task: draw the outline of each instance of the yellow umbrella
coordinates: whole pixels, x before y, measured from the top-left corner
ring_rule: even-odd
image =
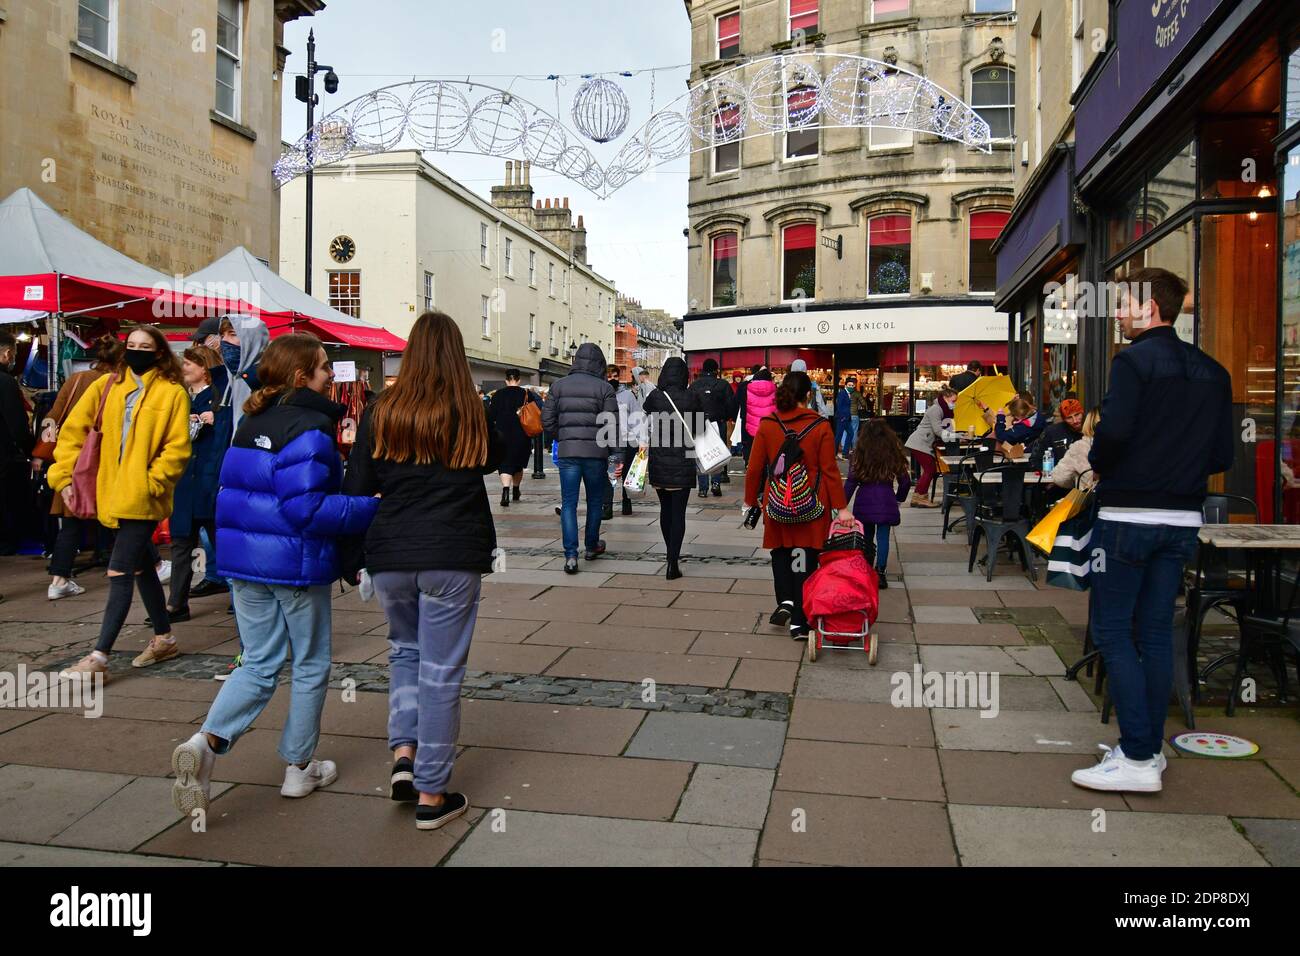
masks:
[[[993,375],[979,377],[975,382],[959,393],[954,411],[954,429],[958,431],[974,431],[978,436],[988,432],[989,428],[978,403],[982,403],[995,411],[1006,404],[1018,392],[1007,375]]]

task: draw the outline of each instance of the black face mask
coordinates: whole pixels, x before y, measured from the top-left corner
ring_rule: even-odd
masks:
[[[140,350],[126,350],[124,360],[127,366],[137,375],[142,375],[157,364],[158,356],[156,352]]]

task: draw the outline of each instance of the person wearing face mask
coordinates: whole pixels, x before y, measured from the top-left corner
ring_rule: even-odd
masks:
[[[248,398],[262,386],[257,377],[258,365],[270,341],[269,328],[260,320],[252,316],[225,316],[220,320],[218,342],[212,346],[218,350],[230,378],[222,404],[233,411],[232,429],[237,430],[244,414],[243,407]]]
[[[133,590],[138,589],[155,631],[147,649],[133,660],[132,667],[145,667],[178,655],[179,649],[173,638],[163,590],[154,565],[153,530],[172,511],[174,490],[190,458],[189,397],[183,385],[180,365],[162,333],[153,326],[140,326],[130,333],[120,367],[102,376],[87,388],[60,429],[47,484],[71,508],[73,473],[89,433],[99,420],[102,433],[95,486],[97,515],[101,524],[118,530],[108,565],[109,593],[96,646],[86,657],[62,673],[69,676],[107,674],[109,655],[130,610]]]
[[[35,443],[34,436],[18,383],[13,373],[17,354],[17,340],[11,332],[1,332],[0,337],[0,491],[4,496],[4,502],[0,507],[0,554],[15,554],[20,544],[22,521],[20,503],[27,500],[26,488],[29,469],[29,456]]]

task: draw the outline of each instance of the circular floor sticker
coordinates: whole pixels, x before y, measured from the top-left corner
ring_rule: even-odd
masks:
[[[1172,737],[1170,742],[1178,749],[1194,755],[1225,758],[1234,758],[1250,756],[1260,751],[1258,745],[1248,740],[1233,735],[1209,732],[1189,732]]]

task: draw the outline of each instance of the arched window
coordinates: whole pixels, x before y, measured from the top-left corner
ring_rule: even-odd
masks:
[[[735,306],[737,298],[738,233],[734,232],[723,232],[713,236],[711,240],[712,274],[711,297],[711,307],[715,308]]]
[[[868,220],[867,270],[869,295],[909,294],[911,286],[911,216],[906,214],[887,214],[873,217]]]
[[[985,211],[972,213],[970,217],[969,256],[969,291],[973,293],[991,293],[996,291],[996,260],[991,247],[1010,218],[1009,211]]]
[[[991,139],[1011,139],[1014,133],[1015,93],[1015,70],[1000,66],[987,66],[973,71],[971,81],[971,107],[989,124]]]
[[[787,301],[803,298],[808,299],[815,298],[816,282],[816,257],[817,229],[815,223],[803,222],[785,226],[782,232],[782,300]]]

